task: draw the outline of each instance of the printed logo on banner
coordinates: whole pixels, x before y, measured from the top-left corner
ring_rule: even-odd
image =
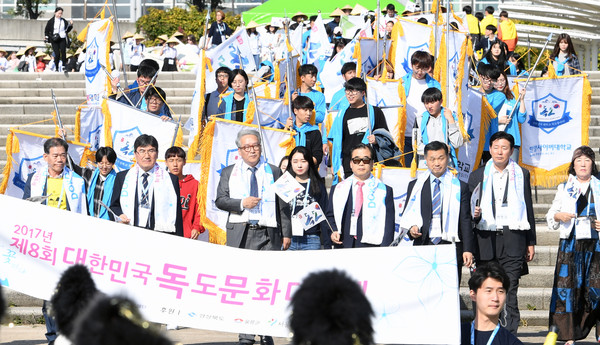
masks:
[[[405,193],[397,197],[394,197],[394,201],[397,206],[398,210],[398,216],[401,217],[402,217],[403,211],[405,207],[405,205],[407,193]]]
[[[90,150],[93,151],[97,151],[100,147],[100,141],[101,129],[104,125],[99,125],[98,127],[88,133],[88,141],[91,145]]]
[[[242,56],[242,54],[239,48],[239,46],[230,45],[229,47],[231,59],[230,64],[234,66],[236,67],[234,68],[242,68],[242,66],[246,67],[249,63],[249,61],[246,57]],[[242,37],[237,36],[238,41],[242,40],[243,43]],[[241,58],[241,63],[240,61]]]
[[[131,168],[132,161],[134,154],[134,142],[136,138],[142,134],[141,130],[137,126],[135,127],[121,131],[115,131],[113,138],[113,147],[117,155],[117,160],[115,164],[119,170],[125,170]]]
[[[551,93],[532,102],[532,107],[533,113],[529,118],[528,122],[531,126],[540,128],[544,132],[549,134],[560,126],[567,123],[572,119],[569,112],[567,112],[567,101],[557,98]]]
[[[368,56],[365,61],[362,62],[362,64],[361,69],[364,71],[371,71],[374,67],[375,69],[376,64],[371,57],[372,56]]]
[[[407,49],[407,53],[402,65],[406,73],[408,73],[412,72],[412,69],[410,65],[410,61],[412,56],[414,52],[419,51],[425,51],[429,50],[429,44],[427,43],[423,43],[423,44],[416,46],[411,46]]]
[[[216,170],[219,175],[220,175],[223,169],[230,165],[235,163],[236,161],[240,159],[239,152],[237,148],[233,149],[231,149],[227,150],[225,164],[221,164],[221,167]]]
[[[318,52],[321,46],[321,43],[317,43],[310,43],[309,48],[308,54],[310,59],[312,60],[317,59],[316,53]]]
[[[87,46],[86,53],[85,71],[85,75],[89,83],[93,82],[101,67],[100,65],[98,56],[99,52],[99,46],[95,37],[92,42]]]
[[[450,69],[452,72],[453,79],[456,80],[457,76],[458,69],[459,57],[457,52],[455,52],[451,59],[449,61],[450,65]]]
[[[467,111],[467,113],[463,113],[464,123],[465,128],[467,129],[467,133],[469,136],[471,140],[475,138],[474,132],[474,128],[472,127],[472,123],[473,115]]]
[[[38,169],[42,168],[44,164],[43,155],[33,158],[25,158],[21,159],[18,170],[15,174],[13,178],[13,184],[24,191],[24,189],[28,176],[32,173],[35,173]]]

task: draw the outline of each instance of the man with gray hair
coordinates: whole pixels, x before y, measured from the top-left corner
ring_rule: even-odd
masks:
[[[222,170],[215,203],[219,209],[229,212],[226,228],[227,246],[257,250],[286,250],[290,246],[292,233],[289,215],[285,211],[285,205],[276,195],[272,187],[274,183],[280,176],[281,172],[279,168],[266,162],[261,155],[261,141],[259,132],[253,129],[244,129],[239,132],[236,139],[236,144],[240,155],[242,159]],[[254,336],[250,334],[239,334],[239,344],[244,345],[254,344]],[[261,335],[261,345],[272,345],[273,341],[271,337]]]

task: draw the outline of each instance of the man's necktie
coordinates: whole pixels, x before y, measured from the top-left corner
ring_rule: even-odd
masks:
[[[441,218],[439,217],[441,213],[441,199],[440,184],[440,180],[436,178],[435,180],[434,178],[434,187],[432,205],[432,222],[434,218],[435,219],[440,220]],[[431,240],[433,244],[437,244],[441,241],[441,237],[436,237],[431,239]],[[439,216],[437,217],[434,216]]]
[[[149,175],[147,172],[142,175],[143,178],[142,183],[143,190],[142,191],[141,206],[147,206],[148,204],[148,179]]]
[[[257,167],[250,167],[249,170],[251,170],[250,187],[250,196],[254,197],[258,197],[258,184],[256,175]]]
[[[362,207],[363,201],[363,190],[362,188],[365,182],[359,181],[357,183],[356,199],[355,203],[354,216],[357,217],[359,216]]]

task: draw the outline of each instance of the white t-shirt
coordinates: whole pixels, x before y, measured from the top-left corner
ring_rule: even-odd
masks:
[[[406,117],[407,119],[406,124],[405,137],[412,137],[412,131],[416,117],[422,114],[426,111],[424,104],[421,100],[421,98],[424,92],[428,87],[425,79],[419,80],[411,76],[411,81],[409,93],[407,97]]]

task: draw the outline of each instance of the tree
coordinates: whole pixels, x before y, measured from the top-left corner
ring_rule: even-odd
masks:
[[[50,0],[18,0],[16,6],[14,10],[9,10],[9,14],[16,16],[23,16],[30,19],[37,19],[44,12],[39,10],[39,6],[48,4]]]
[[[210,6],[211,11],[215,11],[218,7],[223,1],[224,0],[192,0],[191,3],[194,6],[200,11],[203,11],[207,9],[207,6]]]

